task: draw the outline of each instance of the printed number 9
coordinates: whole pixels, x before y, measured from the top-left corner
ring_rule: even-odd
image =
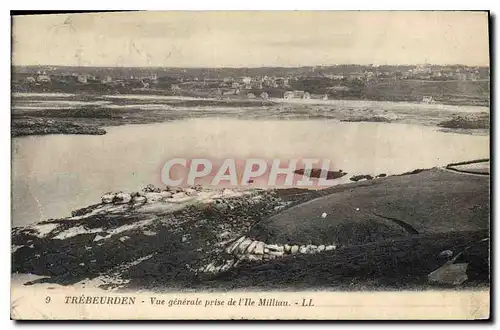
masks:
[[[50,303],[51,299],[50,295],[49,297],[48,295],[45,299],[46,304],[47,303]]]

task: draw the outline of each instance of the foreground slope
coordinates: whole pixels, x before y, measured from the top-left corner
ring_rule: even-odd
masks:
[[[12,229],[12,272],[19,274],[32,274],[44,277],[31,283],[48,283],[52,285],[94,285],[108,289],[138,288],[152,290],[171,290],[199,288],[224,290],[235,288],[327,288],[341,290],[371,288],[389,289],[412,288],[427,288],[426,275],[442,265],[444,261],[439,255],[445,249],[456,255],[473,246],[464,256],[466,262],[470,265],[468,286],[489,285],[489,245],[476,243],[489,237],[489,175],[464,173],[458,167],[454,170],[438,168],[333,187],[322,191],[290,190],[208,191],[189,189],[177,192],[156,190],[132,194],[116,193],[104,195],[101,203],[74,212],[72,217],[47,221],[31,226]],[[262,250],[258,257],[248,257],[249,252],[256,253],[258,245]],[[289,243],[300,249],[291,252]]]

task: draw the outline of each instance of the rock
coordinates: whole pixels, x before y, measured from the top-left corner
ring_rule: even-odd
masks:
[[[308,250],[307,246],[303,245],[299,247],[299,253],[304,254],[306,254]]]
[[[449,261],[441,267],[434,271],[428,275],[428,281],[431,283],[443,284],[448,285],[459,285],[465,282],[468,278],[466,272],[468,265],[467,263],[460,263],[456,264]]]
[[[207,265],[204,271],[207,272],[214,272],[215,268],[215,267],[214,263],[209,263],[211,264]]]
[[[121,193],[117,193],[114,198],[113,201],[114,204],[122,204],[129,203],[131,200],[131,195],[127,193],[119,192]]]
[[[172,193],[169,191],[162,191],[160,194],[160,196],[164,199],[170,198],[172,197]]]
[[[233,266],[234,262],[234,260],[229,260],[221,267],[221,271],[223,272],[228,270]]]
[[[282,257],[284,254],[284,252],[282,251],[269,251],[269,255],[276,257]]]
[[[107,204],[112,203],[114,198],[117,195],[113,193],[107,193],[101,197],[101,200],[103,204]]]
[[[337,249],[336,248],[336,246],[334,245],[327,245],[329,246],[325,246],[325,251],[329,251]]]
[[[120,237],[119,239],[122,243],[123,242],[127,240],[131,238],[128,236],[122,236],[124,237]]]
[[[269,249],[268,248],[264,248],[264,254],[268,254],[269,253]]]
[[[371,180],[374,178],[370,175],[356,175],[352,177],[349,179],[352,181],[358,182],[356,181],[367,180]]]
[[[261,261],[263,259],[263,255],[259,255],[251,254],[247,256],[247,259],[250,261]]]
[[[155,192],[159,193],[161,190],[160,188],[156,188],[153,184],[148,184],[144,189],[143,187],[143,192]]]
[[[188,196],[183,192],[178,192],[172,195],[173,200],[174,199],[178,199]]]
[[[291,248],[291,252],[292,254],[296,254],[299,250],[299,246],[297,245],[293,245]]]
[[[291,246],[287,244],[285,244],[284,247],[284,252],[286,253],[290,253],[291,249]]]
[[[247,237],[243,236],[241,237],[230,245],[230,246],[225,249],[226,253],[231,254],[232,254],[235,249],[239,246],[239,244]]]
[[[186,195],[190,196],[194,196],[198,195],[198,191],[194,189],[190,188],[187,188],[185,191]]]
[[[260,255],[264,254],[265,250],[265,243],[259,241],[256,246],[253,252],[255,254],[260,254]]]
[[[313,254],[317,252],[317,246],[315,245],[308,245],[307,248],[307,253]]]
[[[275,245],[277,244],[273,244],[269,245],[265,245],[265,249],[266,248],[270,251],[275,251],[282,252],[284,251],[284,247],[283,246]]]
[[[321,217],[324,218],[328,217],[327,216],[327,213],[322,213]]]
[[[260,241],[252,241],[252,242],[248,247],[246,251],[247,254],[251,254],[254,251],[256,247],[259,242]]]
[[[439,255],[440,258],[449,259],[453,256],[453,251],[449,250],[446,250],[442,251]]]
[[[319,247],[318,245],[317,251],[320,252],[321,252],[325,250],[325,245],[320,245]]]
[[[189,236],[189,234],[185,234],[187,235],[183,235],[181,239],[182,242],[186,242],[188,240]]]
[[[146,197],[142,196],[136,196],[132,198],[132,203],[135,204],[141,204],[146,202]]]
[[[148,192],[144,194],[145,197],[147,202],[149,203],[153,203],[162,200],[163,197],[162,197],[161,193],[152,192]]]
[[[238,247],[237,251],[241,253],[244,253],[249,245],[253,242],[251,239],[247,238],[241,242]]]

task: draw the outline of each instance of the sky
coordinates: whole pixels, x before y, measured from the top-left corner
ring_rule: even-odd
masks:
[[[457,64],[487,66],[489,62],[488,29],[488,17],[486,12],[442,12],[420,11],[412,12],[312,11],[196,12],[146,12],[71,14],[19,16],[13,18],[12,65],[114,66],[151,67],[241,67],[284,66],[288,67],[318,65],[351,64],[399,65],[406,64]]]

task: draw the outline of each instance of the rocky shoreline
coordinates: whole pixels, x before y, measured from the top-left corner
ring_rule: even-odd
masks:
[[[105,130],[95,125],[81,124],[76,122],[64,121],[57,119],[49,119],[33,117],[26,117],[22,118],[13,118],[12,121],[11,133],[12,137],[16,137],[32,135],[64,134],[73,134],[96,135],[102,135],[107,134]]]
[[[320,191],[300,189],[269,190],[205,189],[198,186],[182,188],[159,188],[149,185],[139,192],[116,192],[104,194],[99,203],[73,212],[70,218],[52,219],[26,227],[12,228],[12,274],[32,274],[43,277],[26,284],[45,283],[55,285],[91,285],[110,290],[141,288],[155,290],[163,288],[178,289],[198,287],[227,288],[281,285],[285,287],[297,284],[282,271],[293,272],[297,279],[309,275],[312,280],[303,280],[310,286],[327,285],[329,277],[337,288],[350,289],[376,282],[387,288],[399,288],[408,286],[427,287],[425,276],[442,265],[441,251],[450,250],[453,256],[478,240],[488,238],[489,219],[488,176],[463,174],[443,168],[416,171],[400,176],[391,176],[340,185]],[[477,275],[489,270],[480,261],[471,271],[469,285],[484,285],[489,280]],[[411,189],[424,193],[425,187],[429,187],[428,200],[416,199]],[[404,265],[409,261],[412,266],[399,269],[392,275],[388,271],[395,263]],[[465,199],[461,204],[445,205],[442,203],[454,203],[461,190]],[[407,199],[417,203],[412,214],[403,209],[409,205]],[[480,247],[478,260],[483,260],[490,250]],[[402,206],[406,219],[394,215]],[[342,202],[345,194],[358,205]],[[359,253],[367,254],[369,260],[359,259]],[[289,281],[277,280],[282,275]],[[376,203],[371,202],[372,190]],[[358,283],[350,288],[346,283]],[[415,266],[423,269],[416,273]]]

